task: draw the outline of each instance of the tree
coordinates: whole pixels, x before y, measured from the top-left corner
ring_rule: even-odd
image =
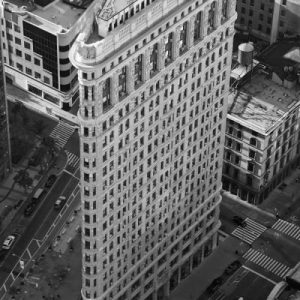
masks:
[[[46,126],[45,122],[41,119],[37,120],[35,120],[31,125],[31,129],[34,133],[38,135],[42,133]]]
[[[44,146],[48,148],[49,152],[51,154],[52,158],[58,151],[59,150],[56,144],[55,139],[49,136],[45,137],[44,136],[42,143]]]
[[[24,188],[25,192],[27,192],[27,189],[32,185],[33,181],[33,180],[30,176],[27,170],[25,169],[20,169],[17,174],[14,176],[14,180],[16,183]]]

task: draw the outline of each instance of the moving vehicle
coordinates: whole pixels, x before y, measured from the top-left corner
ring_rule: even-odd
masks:
[[[232,221],[236,224],[242,227],[246,227],[247,225],[246,221],[241,217],[239,216],[233,216]]]
[[[38,201],[41,197],[44,191],[42,188],[38,188],[34,194],[32,198],[32,201]]]
[[[2,248],[2,249],[9,250],[15,241],[16,238],[17,237],[13,235],[9,235],[5,240],[3,243]]]
[[[64,196],[59,196],[59,198],[55,201],[54,206],[55,209],[60,209],[64,204],[66,200],[66,197]]]

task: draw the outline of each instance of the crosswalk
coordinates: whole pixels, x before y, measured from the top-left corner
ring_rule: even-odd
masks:
[[[296,225],[281,219],[278,220],[273,224],[272,229],[278,230],[279,231],[295,239],[300,240],[300,227]]]
[[[68,165],[74,168],[77,168],[79,165],[79,157],[76,155],[72,153],[67,150],[66,151],[68,159]]]
[[[249,218],[246,218],[245,220],[247,224],[247,226],[243,227],[240,226],[235,229],[231,234],[236,237],[249,244],[252,244],[267,228],[264,226],[260,224]]]
[[[254,263],[276,275],[279,277],[283,278],[290,270],[290,268],[284,264],[272,258],[257,250],[250,248],[243,256],[243,258]]]
[[[71,126],[63,122],[59,122],[50,134],[51,137],[55,139],[56,144],[61,148],[63,148],[74,131],[74,128]]]

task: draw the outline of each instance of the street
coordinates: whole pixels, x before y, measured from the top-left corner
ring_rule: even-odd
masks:
[[[78,134],[67,124],[60,122],[53,129],[51,134],[57,136],[56,144],[64,149],[67,159],[65,165],[53,186],[49,190],[46,195],[41,199],[39,204],[32,216],[26,217],[23,215],[24,207],[21,207],[15,216],[14,220],[8,227],[3,234],[3,238],[9,233],[18,233],[16,241],[7,253],[1,252],[2,261],[0,267],[0,298],[2,298],[17,276],[21,272],[19,261],[23,260],[25,264],[25,269],[32,259],[34,254],[43,249],[50,244],[59,232],[71,213],[77,208],[80,203],[80,195],[78,183],[80,174],[79,169],[79,157]],[[66,196],[66,204],[59,209],[54,209],[54,204],[60,195]],[[47,173],[41,181],[40,187],[43,187],[48,176]]]
[[[9,274],[18,261],[19,258],[29,245],[30,241],[34,239],[42,241],[46,233],[53,223],[59,212],[60,211],[54,210],[54,203],[59,195],[64,195],[68,198],[73,192],[75,188],[78,184],[78,179],[68,173],[64,171],[60,178],[56,182],[43,201],[43,202],[25,230],[15,243],[1,266],[0,271],[0,285],[2,285]]]
[[[283,280],[288,271],[300,261],[300,227],[287,221],[277,218],[273,215],[257,208],[223,195],[223,200],[221,206],[221,212],[222,230],[228,234],[240,240],[240,246],[237,253],[241,256],[243,266],[237,273],[242,272],[241,270],[248,270],[248,274],[244,276],[241,280],[235,281],[231,281],[231,286],[232,292],[225,288],[226,293],[219,299],[236,299],[243,297],[250,300],[255,299],[266,299],[266,297],[275,284]],[[247,223],[246,227],[238,226],[232,221],[233,216],[239,216]]]

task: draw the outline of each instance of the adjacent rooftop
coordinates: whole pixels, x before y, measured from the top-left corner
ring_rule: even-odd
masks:
[[[280,85],[269,79],[263,74],[255,73],[248,82],[244,84],[242,88],[231,93],[228,98],[228,113],[232,116],[243,119],[245,122],[252,123],[252,125],[266,132],[293,106],[300,100],[300,89],[299,85],[292,89],[288,89]]]
[[[231,92],[228,99],[228,109],[229,117],[237,118],[246,123],[248,126],[265,133],[272,129],[273,127],[282,117],[287,112],[300,102],[300,42],[290,41],[285,41],[271,46],[253,62],[253,71],[250,66],[235,65],[231,75]]]
[[[85,10],[94,0],[68,0],[57,0],[53,1],[49,0],[38,0],[33,3],[33,1],[23,0],[5,0],[5,2],[16,6],[21,9],[22,8],[25,10],[29,11],[32,15],[40,17],[51,23],[59,26],[66,30],[72,27],[81,15]]]

